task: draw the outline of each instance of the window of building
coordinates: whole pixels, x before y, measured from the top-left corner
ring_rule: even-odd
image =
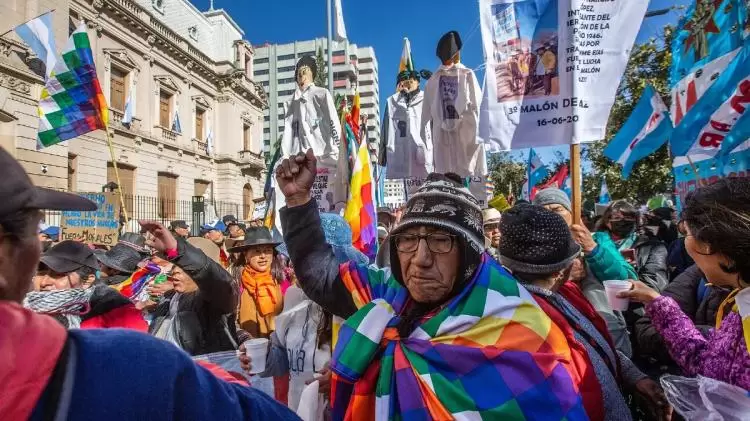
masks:
[[[258,58],[254,60],[254,64],[257,65],[261,64],[265,64],[269,62],[269,59],[267,58]]]
[[[365,68],[359,70],[360,75],[367,74],[371,74],[373,73],[373,69]]]
[[[117,68],[113,67],[111,68],[110,85],[110,107],[119,111],[125,111],[126,93],[125,89],[126,83],[127,73]]]
[[[128,211],[133,212],[133,201],[135,174],[135,167],[121,163],[117,163],[117,172],[119,175],[120,182],[119,187],[126,205]],[[112,162],[107,162],[107,177],[106,184],[113,183],[117,184],[117,175],[114,166]]]
[[[278,60],[280,61],[287,60],[292,60],[296,57],[295,56],[294,54],[288,54],[284,55],[278,56]]]
[[[278,80],[278,84],[282,84],[293,83],[295,82],[295,79],[293,78],[284,78]]]
[[[268,86],[269,88],[269,81],[264,81],[260,83],[262,84],[261,85],[267,88]]]
[[[252,137],[251,126],[247,124],[243,124],[243,150],[248,151],[253,150],[251,149],[252,143]]]
[[[278,117],[279,120],[283,120],[285,117],[285,115],[283,114],[279,114]]]
[[[174,219],[176,215],[177,187],[177,176],[172,174],[160,172],[158,174],[157,194],[159,205],[158,213],[160,218],[169,219]]]
[[[256,76],[267,75],[269,74],[269,70],[267,69],[263,69],[261,70],[257,70],[255,73]]]
[[[270,128],[264,128],[263,132],[265,133],[263,134],[269,134],[270,132]]]
[[[359,84],[361,86],[369,86],[373,85],[374,81],[370,80],[366,80],[368,81],[360,81]]]
[[[78,159],[76,154],[68,154],[68,171],[67,190],[71,192],[76,190],[77,184]]]
[[[205,110],[200,108],[196,108],[195,123],[195,139],[203,141],[204,139],[204,131],[205,115],[206,115]]]
[[[253,191],[251,185],[248,183],[243,186],[243,212],[242,217],[248,220],[252,219],[252,213],[254,209],[255,204],[253,200]]]
[[[296,66],[285,66],[283,67],[278,68],[279,73],[280,72],[284,72],[295,71]]]
[[[333,54],[334,57],[339,56],[345,56],[345,51],[341,50],[337,51],[334,51]]]
[[[164,91],[160,91],[159,102],[159,122],[160,126],[166,128],[171,129],[171,103],[172,95]]]
[[[284,96],[293,95],[295,91],[293,90],[283,90],[278,92],[279,96]]]
[[[264,116],[264,120],[265,122],[269,122],[270,120],[270,116]]]
[[[210,181],[195,179],[194,182],[194,196],[205,196],[210,193],[211,183]]]

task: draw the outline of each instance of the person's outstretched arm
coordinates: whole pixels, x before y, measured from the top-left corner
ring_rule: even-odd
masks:
[[[283,160],[275,170],[280,192],[285,196],[287,206],[279,211],[284,237],[296,275],[303,290],[307,296],[329,312],[343,318],[348,318],[357,310],[349,292],[341,280],[339,273],[339,265],[331,247],[326,243],[316,202],[312,197],[311,191],[317,172],[317,160],[311,148],[305,154],[301,153]]]

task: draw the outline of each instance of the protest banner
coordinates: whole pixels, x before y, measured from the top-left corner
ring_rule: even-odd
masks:
[[[605,137],[607,122],[619,83],[648,4],[648,0],[613,1],[557,0],[480,0],[480,15],[486,64],[485,96],[482,106],[480,134],[491,151],[596,141]]]
[[[85,212],[62,212],[61,225],[61,241],[70,240],[106,246],[114,246],[118,240],[120,224],[120,202],[116,193],[81,193],[79,195],[96,203],[98,207],[97,211]]]
[[[723,159],[714,157],[710,155],[695,155],[690,157],[691,163],[686,156],[676,157],[673,161],[673,171],[675,179],[675,188],[676,206],[680,211],[688,193],[698,188],[703,184],[710,184],[723,177],[750,177],[750,140],[743,143],[730,154]]]
[[[265,217],[267,209],[268,209],[268,202],[263,201],[265,202],[258,203],[253,210],[252,216],[251,220],[255,220],[262,219]]]

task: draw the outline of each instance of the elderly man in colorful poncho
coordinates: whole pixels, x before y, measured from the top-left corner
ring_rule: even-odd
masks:
[[[340,329],[333,356],[332,412],[335,420],[468,420],[491,419],[514,420],[589,420],[579,388],[581,376],[572,365],[570,349],[563,333],[538,306],[533,298],[510,274],[484,252],[481,210],[475,198],[462,186],[458,177],[433,174],[421,189],[411,197],[401,221],[389,236],[392,268],[365,267],[350,263],[339,266],[331,248],[326,244],[316,204],[310,193],[316,173],[316,160],[311,150],[282,161],[275,174],[288,206],[280,211],[285,240],[301,286],[307,295],[334,315],[347,319]]]

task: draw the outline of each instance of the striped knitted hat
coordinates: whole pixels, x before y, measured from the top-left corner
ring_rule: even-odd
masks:
[[[392,230],[390,238],[414,226],[431,226],[445,231],[457,236],[463,251],[461,265],[467,276],[475,269],[485,248],[484,242],[482,220],[482,211],[478,201],[463,184],[460,177],[452,173],[444,174],[433,173],[429,175],[424,185],[414,194],[410,198],[403,213],[400,223]],[[400,279],[400,272],[396,247],[392,243],[391,248],[391,264],[394,274]]]

